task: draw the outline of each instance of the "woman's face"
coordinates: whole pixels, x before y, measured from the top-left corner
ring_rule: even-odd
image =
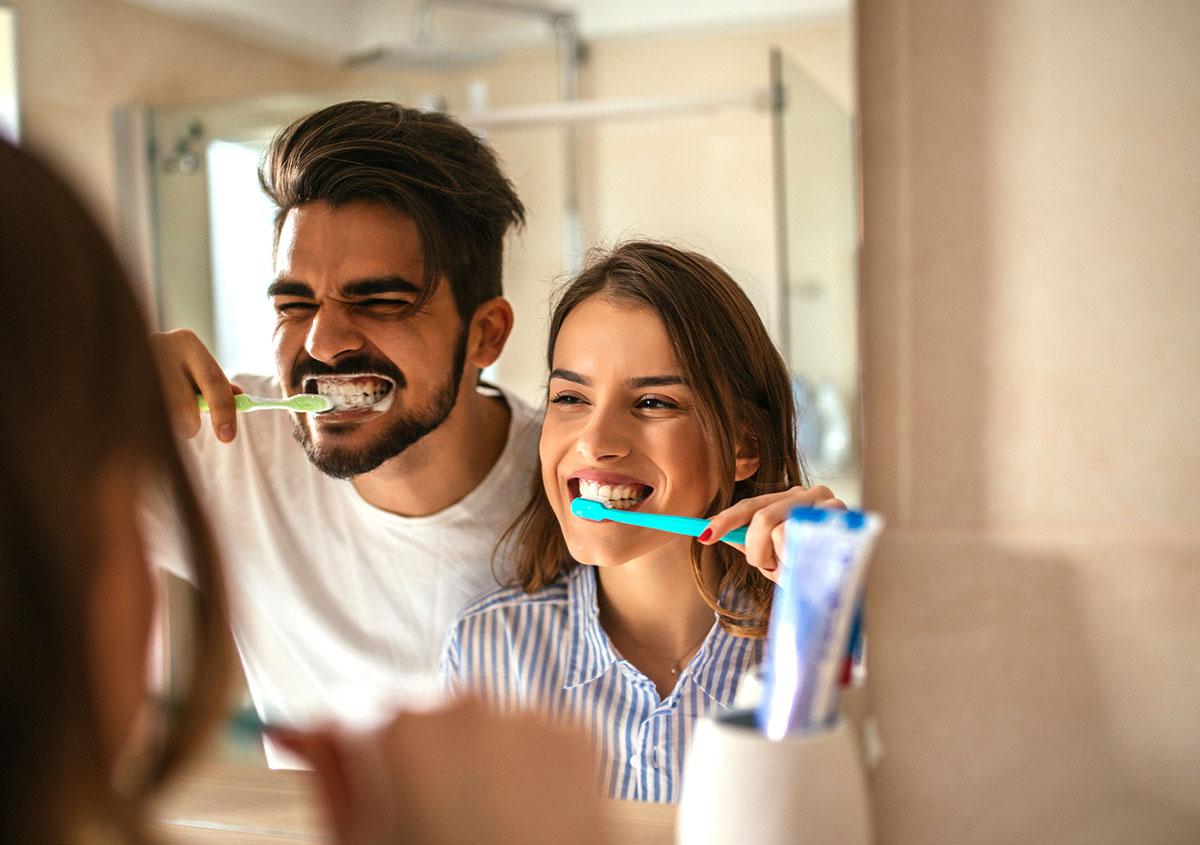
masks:
[[[687,554],[691,539],[644,528],[582,519],[571,514],[570,503],[577,496],[597,500],[610,507],[700,517],[718,492],[714,451],[703,434],[695,395],[686,383],[661,320],[649,307],[623,302],[614,302],[598,294],[577,305],[564,320],[555,344],[548,390],[549,400],[540,443],[544,487],[573,558],[583,563],[611,567],[653,554]]]

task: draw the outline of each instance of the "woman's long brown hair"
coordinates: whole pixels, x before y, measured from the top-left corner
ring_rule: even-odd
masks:
[[[561,290],[551,315],[546,365],[552,369],[554,348],[564,320],[578,304],[594,296],[650,308],[661,319],[687,383],[696,398],[702,424],[715,458],[721,488],[706,512],[709,516],[742,499],[807,484],[796,445],[794,407],[788,370],[746,294],[726,272],[706,257],[661,243],[634,241],[591,257],[587,266]],[[691,560],[699,590],[726,630],[741,636],[764,637],[775,585],[724,543],[712,547],[720,579],[715,594],[701,578],[702,545],[692,544]],[[556,518],[548,502],[539,471],[527,504],[504,540],[513,540],[518,585],[527,592],[539,590],[579,563],[570,556]],[[756,440],[759,468],[750,478],[734,483],[736,448],[747,436]]]
[[[72,840],[87,825],[136,842],[141,836],[138,821],[146,796],[195,749],[225,702],[228,672],[232,667],[224,592],[214,541],[189,483],[167,417],[139,305],[110,244],[75,195],[38,160],[0,141],[0,282],[4,313],[0,336],[0,740],[4,758],[0,773],[0,842],[51,842]],[[162,739],[143,762],[139,781],[119,791],[112,786],[96,705],[94,668],[88,658],[88,603],[94,583],[98,532],[95,486],[102,473],[121,460],[153,479],[167,492],[187,538],[197,589],[193,618],[195,651],[186,696]]]

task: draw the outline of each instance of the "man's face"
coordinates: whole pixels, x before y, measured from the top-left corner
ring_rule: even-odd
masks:
[[[319,393],[331,396],[336,410],[317,415],[294,415],[295,433],[314,465],[331,476],[345,478],[369,472],[434,430],[446,419],[456,402],[464,368],[466,332],[445,280],[419,309],[413,306],[423,289],[424,262],[416,226],[411,218],[374,203],[353,202],[334,209],[324,202],[312,202],[290,210],[282,226],[270,293],[277,317],[274,342],[277,371],[287,393]]]

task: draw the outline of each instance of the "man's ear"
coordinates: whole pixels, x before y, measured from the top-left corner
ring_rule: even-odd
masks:
[[[479,306],[472,317],[469,328],[467,343],[467,359],[470,364],[482,369],[494,363],[500,354],[513,326],[514,316],[511,305],[502,297],[495,297]]]
[[[759,451],[757,438],[747,433],[742,436],[735,455],[735,481],[740,482],[750,477],[756,473],[759,467]]]

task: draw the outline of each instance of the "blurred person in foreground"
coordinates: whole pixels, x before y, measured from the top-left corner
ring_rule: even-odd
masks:
[[[0,842],[146,841],[146,802],[199,752],[225,705],[232,660],[223,581],[211,532],[185,474],[166,412],[138,304],[109,244],[71,191],[36,159],[0,141],[0,264],[9,320],[1,333],[0,474],[0,749]],[[400,841],[596,841],[601,829],[598,804],[591,800],[586,747],[580,737],[549,729],[527,716],[498,720],[467,701],[437,712],[399,715],[373,733],[353,735],[330,730],[284,733],[279,740],[311,762],[338,841],[359,843]],[[166,500],[185,534],[195,584],[194,659],[184,695],[167,723],[149,695],[146,671],[156,597],[139,517],[146,497]],[[543,799],[535,807],[513,798],[536,791]]]

